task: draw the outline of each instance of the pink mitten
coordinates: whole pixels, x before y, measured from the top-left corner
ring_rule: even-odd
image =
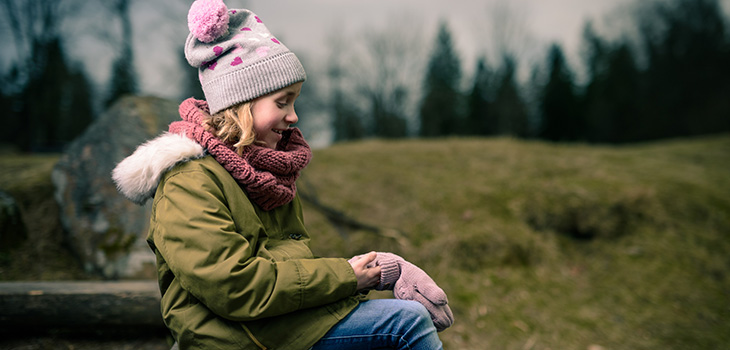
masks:
[[[448,305],[448,300],[446,295],[442,289],[422,270],[415,265],[394,254],[378,252],[374,262],[376,266],[381,266],[381,278],[380,283],[375,289],[380,290],[393,289],[395,298],[403,300],[412,300],[417,301],[426,307],[436,328],[439,332],[451,326],[454,320],[453,314]],[[352,258],[356,260],[360,256]]]

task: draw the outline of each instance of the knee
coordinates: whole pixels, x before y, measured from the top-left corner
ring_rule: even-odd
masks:
[[[428,311],[421,303],[414,301],[402,301],[400,310],[401,320],[400,324],[403,337],[400,339],[411,347],[407,348],[442,349],[440,341],[438,337],[436,329]]]
[[[428,323],[431,323],[431,319],[427,309],[420,303],[416,301],[408,300],[400,300],[402,317],[405,318],[410,319],[412,322],[417,323],[428,321]]]

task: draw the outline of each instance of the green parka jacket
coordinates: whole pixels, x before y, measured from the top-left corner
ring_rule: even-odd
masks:
[[[356,295],[357,280],[351,267],[345,259],[327,258],[314,258],[309,246],[310,237],[303,223],[301,203],[298,196],[290,203],[266,212],[251,202],[231,175],[210,156],[206,156],[196,143],[178,135],[166,134],[140,147],[152,147],[153,150],[137,151],[115,169],[114,177],[121,192],[131,199],[148,196],[154,191],[148,243],[156,255],[163,319],[182,349],[308,349],[334,325],[356,307],[361,298]],[[133,170],[161,154],[156,148],[180,142],[180,152],[165,164],[155,164],[159,169],[157,179],[135,179],[139,172]],[[129,159],[138,154],[155,155],[146,159]],[[120,167],[129,169],[129,177]],[[148,181],[139,186],[138,181]]]

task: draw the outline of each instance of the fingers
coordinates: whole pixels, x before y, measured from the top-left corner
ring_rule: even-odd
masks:
[[[366,273],[367,277],[371,280],[374,281],[374,285],[375,284],[379,283],[380,279],[381,271],[381,267],[377,266],[375,267],[366,269]]]
[[[365,265],[369,265],[371,263],[377,258],[377,254],[375,251],[371,251],[363,256],[362,260],[361,258],[360,260],[364,262]]]
[[[369,268],[362,270],[360,274],[358,274],[356,269],[356,275],[358,283],[356,288],[359,290],[370,289],[374,287],[379,283],[380,279],[380,267],[373,268]]]
[[[353,268],[358,268],[363,269],[367,268],[367,265],[373,262],[377,256],[377,252],[369,252],[371,253],[364,254],[357,257],[357,259],[354,258],[349,261]]]
[[[371,265],[377,256],[377,252],[370,252],[370,253],[363,255],[358,259],[350,262],[351,265],[355,273],[358,283],[358,290],[369,288],[371,288],[378,284],[380,280],[381,268],[380,266],[368,267],[369,263]]]
[[[375,280],[376,284],[380,281],[381,269],[383,269],[379,266],[372,266],[374,265],[373,261],[377,258],[377,252],[370,252],[363,257],[363,259],[360,259],[362,266],[365,271],[365,274],[369,280]]]

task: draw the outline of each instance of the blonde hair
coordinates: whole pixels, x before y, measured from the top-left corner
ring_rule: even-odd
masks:
[[[202,124],[205,129],[224,142],[233,146],[238,154],[242,155],[245,147],[254,143],[256,138],[253,121],[252,106],[253,103],[250,101],[230,107],[215,114],[203,120]]]

